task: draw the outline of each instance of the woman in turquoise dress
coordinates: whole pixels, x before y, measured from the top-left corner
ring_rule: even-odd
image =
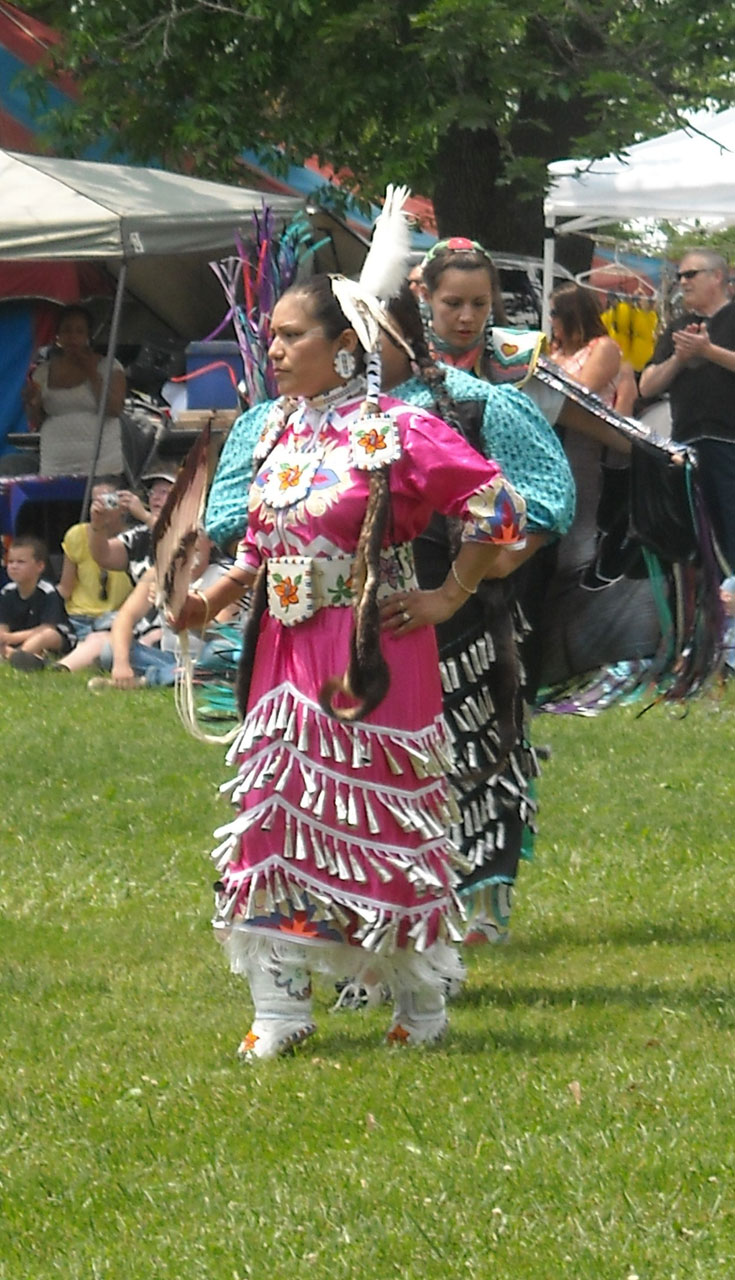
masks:
[[[500,942],[507,939],[512,897],[526,828],[533,829],[536,806],[531,781],[539,769],[524,726],[524,673],[520,647],[527,625],[516,598],[527,571],[522,566],[539,549],[566,533],[574,517],[575,493],[571,472],[559,439],[529,397],[512,387],[493,385],[463,369],[435,362],[425,343],[418,306],[407,288],[389,304],[389,312],[413,348],[416,359],[412,370],[405,352],[385,337],[383,355],[383,383],[390,393],[447,421],[484,456],[495,460],[527,503],[526,547],[514,554],[518,568],[505,581],[486,581],[451,619],[437,627],[445,712],[455,749],[453,781],[462,814],[452,834],[472,868],[462,879],[458,890],[469,921],[466,943]],[[419,585],[429,589],[444,578],[459,545],[451,522],[436,514],[425,531],[413,542]]]

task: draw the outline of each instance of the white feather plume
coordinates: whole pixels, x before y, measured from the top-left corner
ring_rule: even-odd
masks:
[[[375,223],[371,244],[360,274],[359,281],[363,290],[383,301],[387,301],[398,293],[407,273],[411,244],[411,236],[408,218],[404,211],[404,205],[410,194],[409,187],[388,184],[383,207]]]
[[[330,280],[333,293],[346,319],[355,332],[364,351],[368,353],[376,350],[380,344],[380,329],[386,330],[391,336],[406,352],[410,359],[414,359],[414,352],[398,327],[387,313],[383,305],[373,296],[367,292],[362,282],[356,283],[341,275],[331,275]]]
[[[364,351],[369,352],[375,350],[378,345],[382,315],[380,306],[376,298],[368,293],[361,284],[356,283],[341,275],[331,275],[332,291],[349,325],[353,328]]]

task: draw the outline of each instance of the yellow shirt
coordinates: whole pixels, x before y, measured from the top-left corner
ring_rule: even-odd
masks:
[[[653,309],[646,310],[639,308],[634,308],[632,314],[632,339],[630,357],[631,362],[635,371],[639,373],[652,358],[655,347],[655,335],[659,317]]]
[[[99,616],[111,610],[117,610],[132,590],[132,582],[125,571],[107,571],[106,598],[103,597],[101,576],[103,572],[90,553],[88,535],[89,525],[80,523],[67,530],[61,546],[65,554],[76,566],[77,576],[72,593],[66,604],[67,614],[72,615],[84,615]]]

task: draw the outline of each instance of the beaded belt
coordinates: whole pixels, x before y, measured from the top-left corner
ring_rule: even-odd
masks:
[[[353,582],[354,558],[347,555],[337,555],[330,557],[287,556],[269,559],[267,563],[267,591],[269,612],[284,625],[293,626],[312,617],[320,608],[352,606],[356,597]],[[412,590],[418,587],[411,543],[404,543],[384,549],[380,555],[380,583],[378,594],[380,600],[398,590]]]

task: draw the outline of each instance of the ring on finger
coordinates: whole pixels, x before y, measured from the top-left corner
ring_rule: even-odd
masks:
[[[402,613],[402,619],[404,623],[409,623],[411,620],[411,616],[408,610],[404,609]]]

